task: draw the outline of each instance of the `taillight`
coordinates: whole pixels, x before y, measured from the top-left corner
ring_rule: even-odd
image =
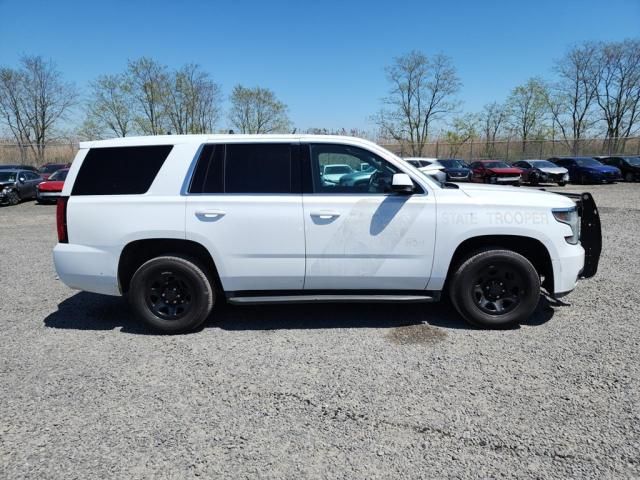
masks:
[[[59,243],[68,243],[67,218],[67,205],[69,197],[59,197],[57,201],[56,216],[58,239]]]

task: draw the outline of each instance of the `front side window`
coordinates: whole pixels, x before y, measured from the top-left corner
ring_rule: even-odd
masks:
[[[398,168],[375,154],[361,148],[344,145],[320,144],[313,144],[310,146],[311,152],[311,167],[313,178],[313,189],[315,193],[321,193],[384,194],[391,193],[391,184],[394,173],[402,173]]]

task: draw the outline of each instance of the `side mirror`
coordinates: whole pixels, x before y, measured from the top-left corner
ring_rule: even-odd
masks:
[[[25,184],[25,179],[26,181],[25,177],[19,177],[18,179],[19,183],[23,184],[24,182]]]
[[[395,173],[392,179],[391,190],[396,193],[409,194],[413,193],[414,189],[414,184],[409,175],[402,173]]]

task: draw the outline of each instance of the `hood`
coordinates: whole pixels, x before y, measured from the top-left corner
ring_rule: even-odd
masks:
[[[552,174],[564,174],[569,173],[567,169],[563,167],[541,167],[543,168],[539,168],[539,170],[545,173]]]
[[[444,170],[444,167],[440,165],[435,165],[431,164],[424,167],[419,167],[418,169],[423,172],[430,172]]]
[[[567,197],[546,191],[519,187],[514,187],[499,185],[493,185],[473,183],[458,184],[460,190],[464,192],[467,196],[483,200],[486,199],[483,203],[492,204],[502,204],[512,206],[520,205],[529,207],[533,205],[542,207],[557,208],[563,208],[575,206],[575,203]]]
[[[46,181],[44,182],[43,182],[38,185],[38,189],[41,191],[61,191],[63,187],[64,183],[64,181]]]
[[[582,167],[582,168],[603,173],[618,173],[621,171],[616,167],[609,166],[605,165],[601,165],[603,166],[594,166]]]
[[[9,186],[13,186],[17,183],[15,182],[0,182],[0,189]]]
[[[520,175],[522,172],[522,170],[518,168],[514,167],[509,167],[507,168],[487,168],[487,171],[498,174]]]

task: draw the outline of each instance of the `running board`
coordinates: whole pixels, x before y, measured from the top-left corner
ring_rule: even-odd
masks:
[[[249,296],[229,297],[228,301],[233,304],[239,305],[274,304],[307,303],[320,303],[324,302],[329,303],[405,303],[426,303],[435,301],[434,297],[423,295],[291,295],[287,296]]]

